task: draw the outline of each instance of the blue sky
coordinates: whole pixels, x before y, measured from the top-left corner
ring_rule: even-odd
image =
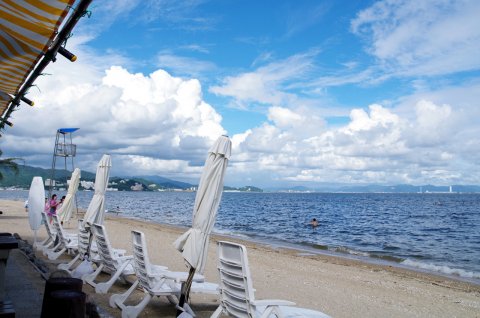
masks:
[[[92,1],[90,17],[81,20],[66,46],[79,56],[74,64],[60,60],[46,70],[53,75],[38,80],[38,90],[31,93],[39,106],[34,109],[21,108],[16,114],[16,128],[9,131],[0,145],[6,155],[22,155],[31,165],[49,166],[55,131],[59,126],[81,126],[75,138],[79,148],[79,166],[92,171],[103,153],[112,153],[116,175],[153,174],[194,182],[199,175],[208,148],[219,134],[229,134],[234,146],[226,183],[233,185],[253,184],[265,187],[303,185],[315,187],[323,183],[442,184],[478,184],[480,180],[479,158],[480,32],[480,3],[476,1],[398,1],[194,1]]]

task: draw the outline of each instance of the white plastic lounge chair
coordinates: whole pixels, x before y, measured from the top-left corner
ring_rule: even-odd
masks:
[[[83,220],[79,220],[78,227],[78,252],[76,256],[70,262],[66,263],[59,264],[56,268],[67,271],[71,275],[73,275],[75,271],[82,261],[87,260],[87,256],[90,262],[97,264],[100,262],[100,256],[98,255],[98,251],[97,246],[95,241],[90,243],[90,228],[83,227]],[[121,249],[113,249],[114,255],[118,257],[119,256],[124,256],[127,250]],[[88,249],[89,243],[90,245],[90,252]],[[86,255],[88,251],[89,255]],[[78,273],[75,274],[78,275]]]
[[[53,227],[57,233],[59,230],[60,229],[64,237],[69,238],[76,238],[78,234],[78,232],[69,232],[65,231],[58,215],[52,215],[52,219]]]
[[[82,276],[82,280],[94,287],[96,293],[107,293],[108,291],[118,278],[125,280],[126,276],[134,274],[133,266],[131,264],[131,260],[133,260],[133,256],[120,256],[115,253],[113,248],[112,248],[104,226],[97,224],[93,224],[92,229],[97,246],[97,252],[100,258],[99,265],[95,272],[91,274]],[[107,282],[96,283],[95,280],[102,271],[112,276]]]
[[[296,317],[312,317],[325,318],[330,317],[322,312],[296,307],[294,302],[282,300],[256,300],[254,296],[254,289],[252,284],[248,261],[246,248],[242,245],[230,242],[220,241],[218,244],[218,268],[221,282],[220,286],[221,290],[221,303],[217,310],[212,314],[211,318],[218,318],[222,313],[229,316],[244,318],[266,317],[275,316],[279,318]]]
[[[56,268],[67,271],[71,276],[75,269],[74,265],[79,261],[83,261],[86,257],[87,252],[90,239],[90,231],[82,226],[81,220],[79,220],[78,227],[78,252],[76,256],[68,263],[63,263],[58,265]],[[90,259],[95,262],[95,261],[99,261],[99,257],[96,252],[96,245],[91,247],[90,255],[91,255]]]
[[[63,253],[67,252],[68,254],[72,254],[76,252],[78,248],[78,237],[74,235],[66,235],[58,220],[58,216],[54,215],[51,217],[54,219],[53,223],[55,227],[56,233],[57,238],[58,236],[58,244],[51,249],[50,249],[43,253],[47,255],[48,259],[53,260],[58,259]]]
[[[111,307],[119,307],[122,311],[122,318],[129,318],[136,317],[140,314],[150,301],[153,296],[165,296],[172,304],[177,305],[181,290],[181,286],[180,282],[186,280],[188,276],[188,272],[176,272],[168,271],[166,267],[151,264],[148,255],[145,237],[143,233],[138,231],[132,231],[134,263],[137,280],[124,294],[115,294],[110,297],[109,303]],[[204,276],[195,274],[191,289],[191,293],[196,293],[219,294],[219,289],[217,284],[204,282]],[[138,285],[143,289],[145,296],[136,306],[126,306],[125,302]]]
[[[45,227],[47,233],[47,237],[44,241],[40,242],[36,242],[34,246],[37,250],[41,251],[42,253],[46,255],[45,251],[54,246],[55,238],[56,234],[55,230],[51,227],[49,223],[46,215],[45,212],[41,212],[42,219],[42,223],[46,226]]]

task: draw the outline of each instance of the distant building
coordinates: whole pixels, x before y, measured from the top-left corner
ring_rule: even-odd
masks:
[[[50,186],[50,182],[52,186],[55,186],[56,185],[56,181],[54,180],[49,179],[45,179],[45,186]]]
[[[80,184],[83,188],[88,190],[89,189],[94,189],[94,182],[90,181],[80,181]]]
[[[130,187],[132,191],[143,191],[144,189],[143,190],[143,185],[139,183],[135,183],[135,185]]]

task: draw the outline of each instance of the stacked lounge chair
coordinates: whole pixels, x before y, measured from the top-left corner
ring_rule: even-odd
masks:
[[[56,231],[52,228],[45,213],[46,212],[41,212],[42,222],[45,226],[45,227],[47,234],[47,238],[43,241],[34,243],[34,247],[35,249],[41,251],[45,256],[47,250],[53,248],[55,240],[56,235]]]
[[[74,254],[78,249],[78,236],[75,234],[69,234],[64,231],[59,220],[57,215],[52,215],[53,222],[56,232],[56,236],[58,240],[58,244],[53,247],[45,252],[43,253],[51,260],[55,260],[59,258],[62,254],[66,252],[69,254]]]

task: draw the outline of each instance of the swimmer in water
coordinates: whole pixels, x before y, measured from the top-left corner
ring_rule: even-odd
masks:
[[[314,228],[316,228],[319,224],[316,218],[314,218],[310,221],[310,225]]]

